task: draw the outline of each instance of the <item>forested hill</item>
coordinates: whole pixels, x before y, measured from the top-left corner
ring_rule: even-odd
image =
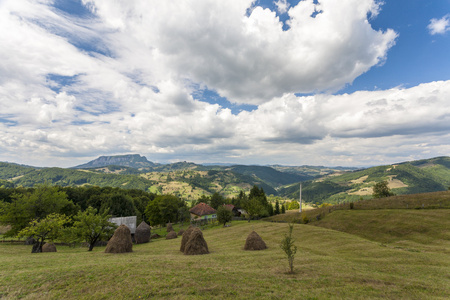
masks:
[[[376,183],[384,180],[388,181],[390,189],[396,194],[410,194],[440,191],[444,191],[450,188],[450,157],[436,157],[436,158],[407,162],[397,164],[374,167],[358,171],[348,172],[338,176],[330,176],[302,183],[302,197],[306,202],[321,203],[338,203],[344,201],[353,201],[362,198],[372,198],[373,187]],[[280,196],[295,198],[299,198],[299,186],[297,184],[286,186],[278,190]]]
[[[218,192],[225,196],[235,196],[242,190],[248,192],[253,185],[261,186],[267,194],[278,195],[276,189],[284,185],[311,179],[322,174],[329,174],[338,171],[331,168],[323,169],[316,167],[303,167],[304,174],[298,170],[285,172],[279,171],[267,166],[246,166],[242,165],[236,166],[212,165],[205,166],[187,162],[179,162],[171,164],[156,164],[149,161],[144,157],[139,155],[122,155],[116,156],[101,157],[88,163],[70,169],[58,168],[40,168],[25,166],[9,163],[0,163],[0,186],[9,187],[20,186],[31,187],[37,184],[46,183],[62,186],[81,186],[86,185],[103,187],[108,186],[129,189],[138,189],[160,194],[172,194],[191,199]]]
[[[180,162],[172,164],[157,164],[149,162],[145,157],[138,155],[129,155],[97,160],[98,167],[92,167],[84,169],[40,168],[0,162],[0,187],[15,187],[19,186],[30,187],[40,183],[47,183],[63,186],[81,186],[118,187],[128,189],[138,189],[159,194],[172,194],[188,199],[194,199],[217,192],[226,197],[236,196],[241,190],[248,192],[253,185],[261,186],[266,193],[293,199],[299,198],[299,182],[303,182],[302,196],[306,202],[320,203],[325,202],[334,203],[372,197],[372,188],[376,182],[387,180],[392,191],[397,194],[407,194],[447,190],[450,185],[450,157],[440,157],[429,159],[375,167],[357,171],[339,168],[316,167],[254,166],[238,165],[234,166],[214,165],[205,166],[187,162]],[[123,165],[102,165],[100,161],[119,163]],[[89,166],[95,165],[90,161]]]

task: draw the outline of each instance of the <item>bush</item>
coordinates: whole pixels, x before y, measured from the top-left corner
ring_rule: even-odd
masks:
[[[303,224],[305,224],[309,223],[310,220],[309,219],[307,215],[306,214],[302,214],[301,219]]]
[[[290,271],[290,273],[293,273],[294,267],[293,263],[297,248],[294,244],[294,240],[292,236],[292,233],[294,225],[293,224],[289,224],[289,230],[281,242],[280,247],[285,253],[287,257],[289,265]]]

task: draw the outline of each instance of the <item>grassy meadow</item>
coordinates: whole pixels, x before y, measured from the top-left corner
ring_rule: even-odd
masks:
[[[104,247],[96,247],[91,253],[85,248],[73,248],[58,245],[58,253],[31,254],[31,246],[4,243],[0,245],[0,298],[7,299],[224,299],[232,298],[249,299],[257,297],[263,299],[370,299],[377,298],[400,299],[450,299],[450,263],[448,231],[448,217],[446,223],[441,218],[446,215],[437,215],[436,220],[442,220],[447,232],[442,234],[433,229],[422,233],[430,235],[430,240],[438,240],[439,247],[428,248],[429,241],[414,240],[415,246],[413,251],[408,247],[393,247],[387,242],[376,241],[377,231],[369,229],[366,237],[321,227],[295,223],[294,234],[298,249],[294,262],[295,274],[288,274],[288,262],[279,246],[281,239],[288,229],[288,224],[259,221],[234,221],[230,227],[217,227],[205,229],[203,233],[211,254],[185,257],[179,250],[181,237],[173,240],[157,239],[147,244],[134,245],[132,254],[104,254]],[[243,247],[247,236],[254,229],[266,242],[268,249],[261,251],[244,251]],[[323,221],[332,216],[351,218],[332,212]],[[354,225],[360,233],[365,230],[363,226]],[[428,211],[419,209],[416,213]]]

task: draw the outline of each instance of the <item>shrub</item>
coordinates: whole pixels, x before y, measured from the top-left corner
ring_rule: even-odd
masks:
[[[281,242],[280,246],[281,248],[285,253],[287,257],[289,265],[290,270],[290,274],[294,272],[294,264],[293,266],[294,259],[297,249],[297,248],[294,244],[294,240],[292,236],[292,233],[294,225],[293,224],[289,224],[289,229],[288,234],[285,234],[285,236]]]
[[[305,224],[309,223],[310,220],[309,219],[307,215],[306,214],[302,214],[301,219],[303,224]]]

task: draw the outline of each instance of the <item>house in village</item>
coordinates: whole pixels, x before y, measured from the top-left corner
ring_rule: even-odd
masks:
[[[213,220],[217,219],[217,214],[215,209],[205,203],[201,202],[189,210],[191,217],[192,220],[204,220],[206,221]]]
[[[234,217],[239,217],[241,216],[241,212],[237,207],[232,204],[225,204],[223,205],[227,210],[231,211]]]

